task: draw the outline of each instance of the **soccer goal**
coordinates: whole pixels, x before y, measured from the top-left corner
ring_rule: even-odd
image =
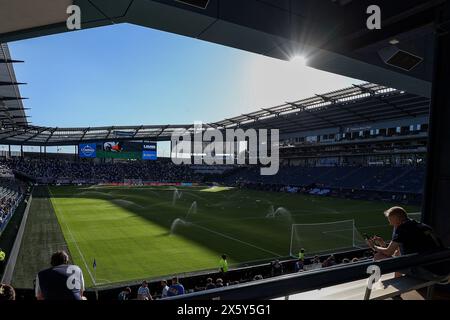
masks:
[[[347,220],[343,221],[339,221],[326,223],[304,224],[293,224],[291,231],[290,256],[297,257],[301,249],[305,250],[306,255],[310,256],[310,255],[330,253],[335,253],[354,249],[367,247],[367,246],[363,238],[356,229],[354,220]]]

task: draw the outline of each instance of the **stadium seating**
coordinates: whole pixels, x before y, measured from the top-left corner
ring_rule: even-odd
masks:
[[[28,160],[23,159],[6,161],[6,164],[12,169],[34,179],[38,182],[49,183],[107,183],[122,182],[127,179],[139,179],[145,181],[172,182],[190,182],[198,180],[199,176],[187,166],[173,164],[170,160],[164,161],[149,162],[137,161],[133,162],[97,163],[81,161],[47,160]]]
[[[216,182],[231,185],[251,183],[253,184],[307,187],[312,186],[311,194],[327,195],[333,189],[348,189],[422,194],[425,171],[425,166],[356,166],[316,167],[282,166],[277,174],[273,176],[260,176],[260,168],[256,166],[214,166],[207,170],[204,166],[174,165],[169,159],[150,162],[135,161],[131,162],[107,163],[98,163],[78,161],[48,160],[17,160],[5,162],[8,167],[45,183],[83,183],[122,182],[126,179],[140,179],[144,181],[173,182]],[[315,187],[322,191],[312,191]]]
[[[409,166],[387,167],[383,166],[367,167],[361,167],[348,166],[344,167],[281,167],[277,175],[273,176],[260,176],[258,167],[250,167],[245,170],[241,170],[227,177],[223,182],[232,184],[241,182],[279,185],[308,186],[314,185],[321,188],[337,188],[352,189],[374,191],[385,191],[411,193],[421,193],[423,189],[423,185],[425,170],[423,166],[415,167]]]
[[[12,179],[2,179],[0,182],[0,234],[2,233],[10,219],[13,215],[16,209],[23,197],[23,191],[20,183]]]

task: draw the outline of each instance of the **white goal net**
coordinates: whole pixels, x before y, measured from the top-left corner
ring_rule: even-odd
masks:
[[[355,226],[354,220],[347,220],[345,221],[341,221],[325,223],[305,224],[293,224],[292,227],[291,234],[290,255],[293,257],[298,257],[300,250],[304,249],[307,256],[318,254],[332,253],[366,247],[366,244],[362,236],[360,235]]]

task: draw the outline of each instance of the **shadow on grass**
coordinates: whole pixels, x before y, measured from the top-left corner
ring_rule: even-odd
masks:
[[[168,231],[154,236],[158,238],[164,238],[174,236],[171,232],[172,223],[177,219],[186,219],[190,207],[193,201],[201,202],[200,198],[206,199],[204,196],[192,195],[197,189],[190,190],[182,189],[183,194],[182,198],[177,200],[175,206],[172,205],[174,190],[170,188],[164,189],[157,189],[157,195],[152,192],[148,192],[148,188],[83,188],[69,186],[71,187],[57,187],[57,189],[52,189],[51,195],[46,191],[46,187],[39,187],[45,189],[37,193],[35,197],[56,198],[78,198],[108,201],[111,205],[119,207],[167,230]],[[221,255],[225,253],[230,256],[230,260],[234,263],[241,264],[253,260],[269,260],[275,256],[267,252],[271,247],[266,251],[245,244],[245,242],[231,237],[225,237],[215,230],[209,232],[190,224],[188,225],[178,225],[176,231],[176,236],[184,238],[189,241],[197,243],[200,246],[217,253],[217,261],[219,261]],[[262,233],[269,234],[272,230],[270,224],[258,226],[268,229]],[[152,203],[148,200],[153,200],[158,203]],[[288,252],[288,248],[286,248],[286,256]],[[266,241],[266,245],[269,240],[261,239]],[[147,209],[152,207],[151,211]],[[215,200],[211,199],[210,203]]]

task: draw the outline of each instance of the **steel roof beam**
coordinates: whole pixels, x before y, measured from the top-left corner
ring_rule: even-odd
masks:
[[[15,82],[7,81],[0,81],[0,86],[12,86],[21,85],[25,85],[26,83]]]
[[[25,143],[33,139],[38,136],[43,132],[47,130],[48,129],[44,128],[39,130],[38,131],[38,132],[31,137],[28,138],[23,141],[23,143]]]
[[[167,126],[164,126],[161,130],[156,136],[157,139],[169,126],[170,125],[165,125]]]
[[[54,132],[57,131],[58,127],[54,127],[56,128],[51,128],[50,131],[51,131],[49,137],[46,139],[45,144],[46,145],[50,140],[53,136]]]
[[[79,141],[79,143],[81,143],[89,130],[90,130],[90,127],[89,127],[85,129]]]
[[[0,58],[0,63],[4,63],[2,64],[9,63],[24,63],[24,61],[20,60],[16,60],[8,59]]]
[[[0,101],[13,101],[22,100],[26,100],[29,98],[21,97],[8,97],[0,96]]]
[[[132,137],[134,138],[138,134],[141,129],[143,129],[144,126],[142,125],[138,128],[136,128],[134,133]]]
[[[302,112],[306,112],[312,116],[320,119],[325,122],[330,124],[334,126],[338,126],[339,128],[339,125],[323,117],[316,114],[310,110],[306,109],[306,107],[301,105],[298,105],[294,103],[286,102],[291,105],[299,108]]]

